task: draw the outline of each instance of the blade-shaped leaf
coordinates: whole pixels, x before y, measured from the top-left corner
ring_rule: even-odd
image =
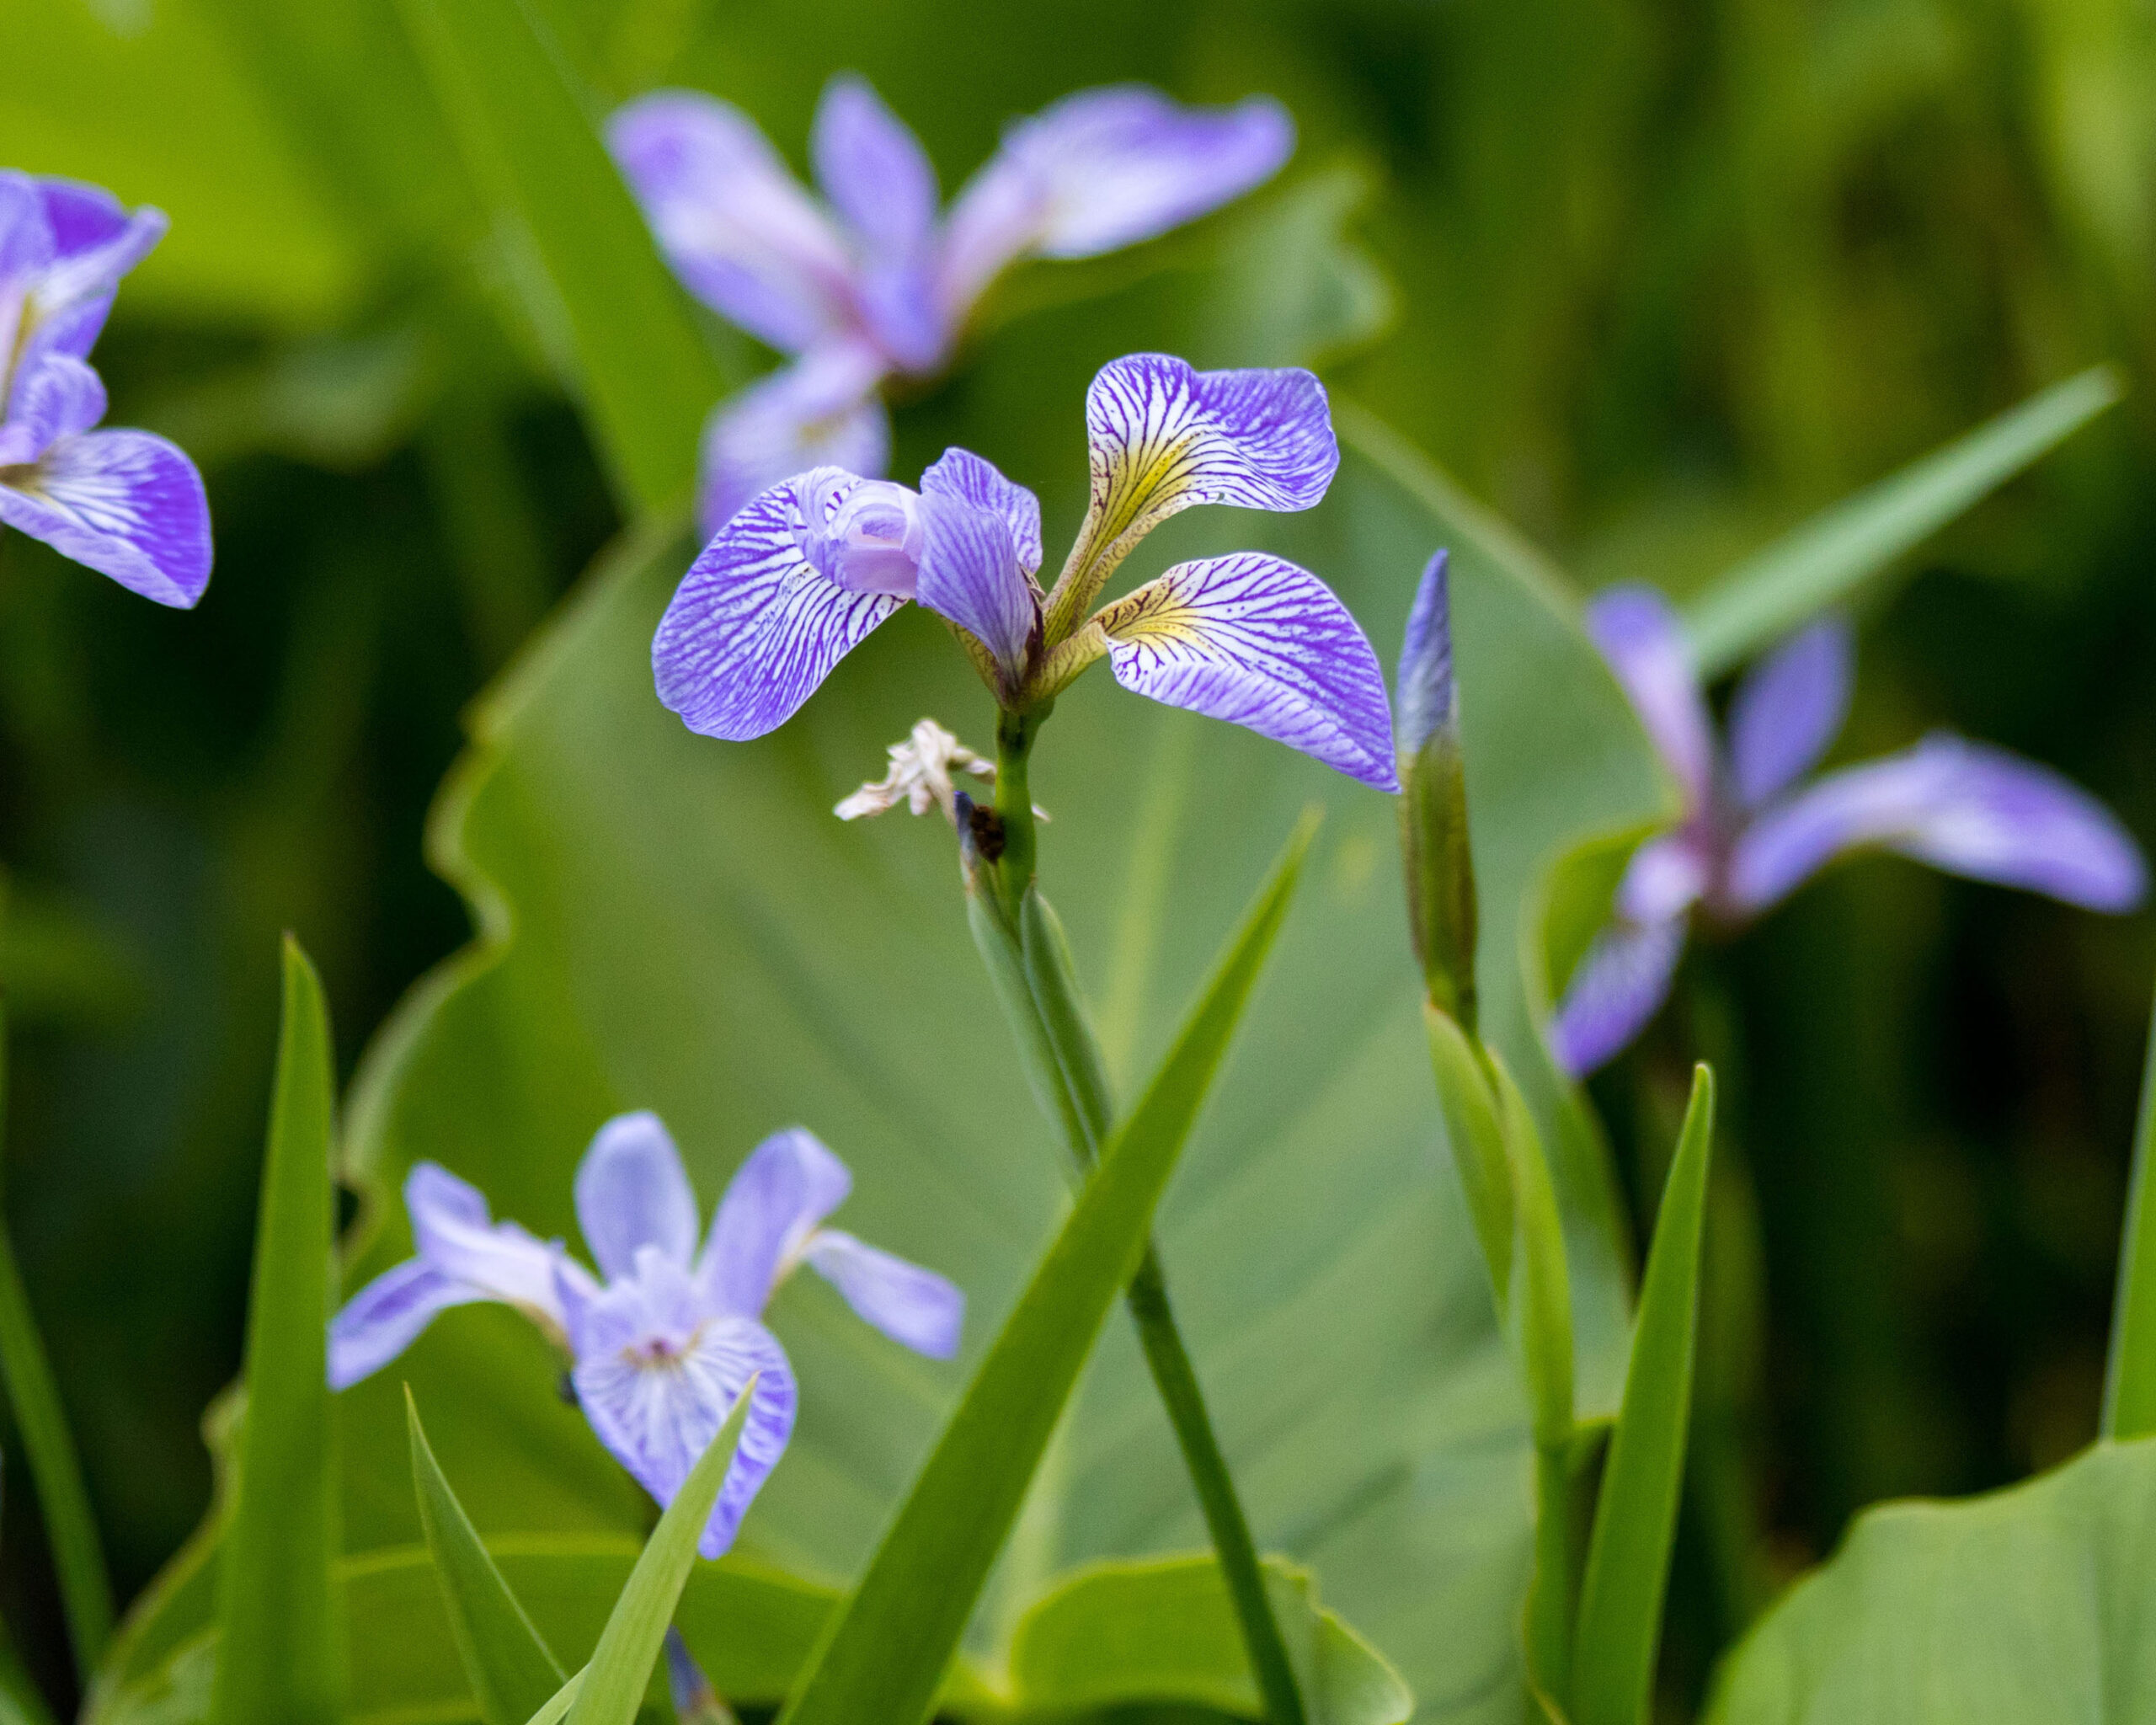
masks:
[[[2121,382],[2111,368],[2099,366],[2051,387],[1890,477],[1820,513],[1721,577],[1688,606],[1684,619],[1694,659],[1703,676],[1711,678],[1749,657],[1890,563],[2038,459],[2121,397]]]
[[[2156,1165],[2156,1012],[2153,1012],[2132,1151],[2131,1184],[2121,1241],[2102,1415],[2102,1434],[2111,1439],[2137,1438],[2156,1433],[2156,1194],[2151,1191]]]
[[[783,1718],[787,1725],[839,1725],[873,1717],[904,1725],[927,1717],[946,1667],[1108,1309],[1143,1256],[1152,1218],[1283,919],[1316,822],[1307,815],[1251,906],[1163,1062],[1125,1122],[1113,1133],[1070,1216],[995,1343]]]
[[[1625,1397],[1604,1471],[1582,1583],[1573,1664],[1571,1714],[1576,1725],[1646,1725],[1660,1637],[1661,1619],[1684,1470],[1697,1327],[1699,1276],[1714,1114],[1714,1084],[1710,1067],[1696,1066],[1693,1090],[1667,1181],[1646,1267]]]
[[[485,1725],[520,1725],[563,1686],[565,1674],[488,1552],[437,1462],[408,1390],[413,1472],[421,1525],[434,1560],[460,1658]]]
[[[210,1717],[216,1725],[326,1725],[338,1717],[345,1686],[339,1629],[334,1613],[331,1565],[339,1548],[335,1457],[326,1362],[332,1245],[332,1062],[329,1024],[318,978],[296,943],[287,937],[284,952],[283,1018],[250,1290],[244,1370],[245,1406],[235,1448],[217,1592],[220,1637]]]

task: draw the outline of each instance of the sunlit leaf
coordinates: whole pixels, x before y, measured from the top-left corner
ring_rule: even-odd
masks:
[[[2152,1193],[2156,1166],[2156,1016],[2152,1019],[2132,1158],[2132,1178],[2120,1252],[2102,1416],[2103,1435],[2115,1439],[2138,1438],[2156,1433],[2156,1193]]]

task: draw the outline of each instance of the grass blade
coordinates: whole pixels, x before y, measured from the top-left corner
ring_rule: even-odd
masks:
[[[782,1725],[915,1725],[926,1717],[969,1614],[1110,1306],[1143,1258],[1152,1217],[1282,921],[1315,823],[1306,817],[1260,891],[1145,1094],[1105,1148],[1098,1167],[994,1344],[782,1717]]]
[[[339,1541],[333,1432],[326,1365],[332,1246],[331,1160],[333,1076],[329,1025],[318,980],[297,944],[287,936],[284,949],[283,1018],[250,1290],[244,1365],[245,1410],[233,1449],[230,1509],[221,1547],[218,1599],[221,1635],[209,1715],[212,1725],[325,1725],[339,1717],[344,1673],[330,1574]]]
[[[1694,660],[1702,675],[1710,678],[1742,661],[1886,566],[2044,455],[2121,397],[2120,379],[2108,366],[2097,366],[2052,386],[1886,478],[1813,516],[1717,579],[1687,607],[1686,622]]]
[[[456,1648],[485,1725],[522,1725],[563,1686],[564,1673],[487,1551],[435,1460],[408,1386],[406,1397],[414,1479],[422,1530],[436,1569]]]
[[[588,1665],[572,1683],[581,1682],[568,1717],[571,1725],[632,1725],[643,1701],[670,1620],[696,1557],[696,1546],[726,1477],[751,1405],[756,1380],[751,1378],[644,1546],[603,1631]]]
[[[2156,1162],[2156,1012],[2153,1012],[2133,1148],[2130,1191],[2121,1242],[2100,1427],[2103,1438],[2121,1440],[2156,1433],[2156,1197],[2150,1191],[2152,1162]]]
[[[1703,1063],[1696,1067],[1692,1094],[1668,1180],[1650,1250],[1622,1407],[1613,1434],[1589,1544],[1576,1637],[1572,1697],[1574,1725],[1646,1725],[1685,1460],[1696,1336],[1700,1265],[1710,1158],[1714,1100],[1712,1071]]]
[[[684,508],[692,490],[702,421],[725,389],[720,370],[603,143],[557,45],[525,0],[402,0],[404,18],[477,179],[530,235],[564,315],[593,430],[621,499],[630,514]]]

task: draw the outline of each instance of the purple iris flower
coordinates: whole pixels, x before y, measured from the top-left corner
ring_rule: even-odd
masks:
[[[185,455],[166,440],[141,431],[97,429],[107,409],[104,386],[86,360],[113,304],[120,280],[155,246],[168,227],[163,212],[147,208],[129,215],[108,192],[86,184],[0,170],[0,527],[12,526],[162,605],[191,608],[209,580],[211,552],[208,510],[201,478]]]
[[[1318,577],[1283,559],[1252,551],[1182,563],[1096,611],[1091,608],[1109,576],[1147,531],[1170,515],[1201,503],[1298,511],[1323,498],[1340,458],[1322,384],[1298,369],[1197,372],[1178,358],[1139,354],[1110,362],[1086,395],[1092,499],[1079,536],[1052,590],[1037,584],[1043,553],[1038,499],[977,455],[953,448],[924,473],[919,490],[825,466],[764,490],[722,528],[688,572],[660,623],[652,650],[659,696],[694,731],[738,741],[769,733],[792,714],[846,653],[910,599],[948,619],[1003,708],[1024,712],[1054,698],[1095,660],[1107,656],[1118,682],[1150,698],[1245,725],[1383,790],[1397,789],[1385,685],[1374,654],[1353,617]]]
[[[887,377],[931,377],[946,366],[974,306],[1004,268],[1026,255],[1070,259],[1094,256],[1161,234],[1245,193],[1273,175],[1293,151],[1294,126],[1280,105],[1263,97],[1219,109],[1187,109],[1150,88],[1126,85],[1078,93],[1011,126],[996,153],[940,216],[937,173],[918,141],[862,78],[841,75],[825,87],[809,144],[822,203],[801,186],[750,119],[724,101],[688,91],[657,92],[620,109],[608,126],[611,147],[675,273],[698,300],[796,361],[719,406],[706,428],[699,508],[707,536],[776,482],[820,466],[881,476],[889,460],[890,430],[878,388]]]
[[[730,1546],[745,1510],[787,1445],[795,1415],[796,1388],[787,1355],[760,1320],[776,1287],[804,1263],[831,1282],[861,1317],[909,1348],[941,1359],[957,1350],[964,1296],[947,1279],[822,1224],[851,1188],[846,1165],[803,1129],[783,1130],[758,1146],[728,1185],[699,1250],[697,1202],[673,1140],[655,1115],[638,1112],[612,1119],[598,1132],[576,1172],[578,1221],[600,1274],[595,1278],[557,1242],[542,1242],[514,1222],[494,1223],[478,1190],[431,1162],[414,1167],[404,1191],[419,1254],[369,1283],[330,1323],[328,1377],[337,1390],[364,1379],[400,1354],[442,1310],[485,1300],[518,1307],[570,1355],[577,1400],[601,1442],[659,1502],[670,1502],[752,1375],[757,1379],[750,1418],[699,1549],[714,1558]]]
[[[2148,874],[2139,848],[2109,810],[2056,772],[2008,752],[1940,731],[1899,753],[1798,782],[1830,746],[1846,716],[1853,673],[1853,641],[1845,620],[1830,616],[1801,630],[1750,670],[1733,692],[1726,751],[1718,745],[1678,618],[1654,589],[1625,586],[1600,594],[1588,608],[1588,626],[1686,798],[1683,823],[1636,852],[1615,894],[1615,914],[1582,959],[1550,1024],[1550,1045],[1561,1065],[1577,1076],[1595,1070],[1629,1044],[1666,999],[1694,909],[1721,928],[1738,927],[1766,911],[1828,862],[1859,850],[1888,850],[1962,876],[2020,887],[2100,911],[2127,912],[2143,902]]]

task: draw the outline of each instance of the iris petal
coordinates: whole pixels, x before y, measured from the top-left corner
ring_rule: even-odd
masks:
[[[363,1380],[402,1354],[442,1310],[488,1298],[481,1291],[454,1279],[421,1258],[400,1263],[369,1283],[338,1312],[329,1328],[328,1370],[329,1388],[339,1391]]]
[[[1020,564],[1028,575],[1037,573],[1042,562],[1043,545],[1040,504],[1036,494],[1007,478],[992,462],[964,449],[952,447],[923,473],[921,488],[924,495],[952,497],[1001,516],[1007,522]]]
[[[819,467],[834,467],[867,477],[881,476],[887,468],[890,450],[889,416],[876,390],[889,367],[882,355],[862,341],[850,339],[824,343],[720,403],[706,423],[701,450],[697,519],[707,538],[713,537],[755,496],[786,479]]]
[[[1660,592],[1643,585],[1629,585],[1606,590],[1588,604],[1586,617],[1588,630],[1630,698],[1645,729],[1695,809],[1704,807],[1710,795],[1714,761],[1713,734],[1678,619]]]
[[[1614,921],[1598,935],[1580,964],[1549,1027],[1548,1041],[1556,1063],[1575,1077],[1582,1077],[1601,1066],[1629,1044],[1654,1016],[1665,1000],[1686,939],[1687,921],[1682,915],[1652,923]]]
[[[658,1117],[647,1111],[618,1116],[602,1125],[579,1166],[574,1186],[579,1226],[600,1271],[610,1280],[632,1274],[639,1249],[655,1247],[670,1261],[686,1269],[696,1250],[699,1225],[695,1197],[675,1144]]]
[[[160,604],[182,608],[194,606],[207,585],[212,558],[209,513],[201,478],[186,455],[166,440],[137,430],[101,430],[61,438],[35,464],[0,469],[0,521],[51,545],[61,553]]]
[[[720,1203],[694,1274],[704,1298],[713,1309],[752,1318],[760,1316],[785,1263],[800,1252],[818,1225],[843,1202],[851,1188],[851,1177],[842,1162],[809,1132],[797,1126],[775,1134],[757,1146],[738,1171]]]
[[[806,1262],[835,1287],[859,1316],[894,1340],[931,1358],[947,1359],[956,1352],[962,1329],[965,1303],[963,1293],[945,1277],[863,1242],[844,1231],[822,1228],[811,1236],[805,1249]]]
[[[1831,745],[1847,714],[1853,672],[1853,645],[1847,620],[1837,616],[1820,619],[1794,635],[1748,672],[1733,695],[1728,719],[1732,773],[1737,794],[1747,808],[1757,808],[1814,766]]]
[[[965,628],[989,650],[1000,670],[1006,693],[1017,688],[1040,616],[1038,595],[1022,567],[1007,517],[951,497],[931,495],[922,499],[926,537],[915,595],[921,603]]]

